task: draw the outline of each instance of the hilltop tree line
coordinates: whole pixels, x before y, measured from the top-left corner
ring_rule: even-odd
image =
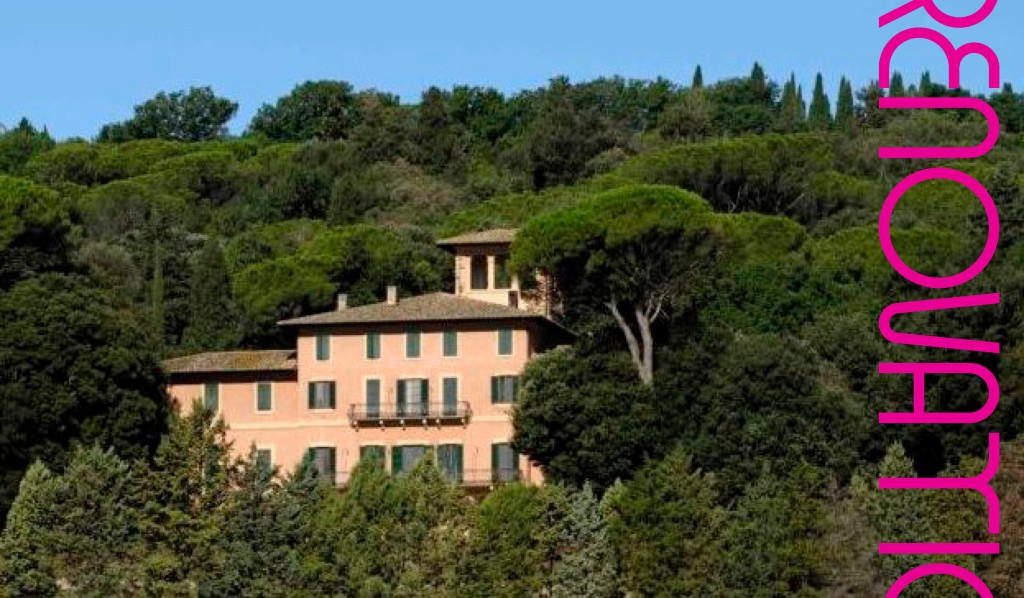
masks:
[[[971,495],[877,492],[869,482],[881,472],[929,476],[978,471],[988,430],[1003,433],[1006,455],[1019,455],[1023,358],[1020,309],[1024,160],[1020,147],[1024,99],[1009,86],[989,96],[1005,133],[986,158],[957,165],[987,186],[1001,210],[1000,256],[964,293],[1002,292],[1000,307],[921,315],[902,324],[926,334],[999,341],[1002,353],[976,357],[1002,381],[1002,405],[992,421],[971,427],[878,426],[876,413],[909,409],[910,379],[877,374],[878,361],[929,361],[966,358],[881,342],[875,319],[893,301],[931,298],[894,274],[877,247],[876,215],[889,188],[925,162],[876,159],[879,145],[977,144],[986,135],[984,121],[971,112],[879,110],[877,84],[857,89],[843,77],[834,103],[819,75],[807,101],[794,76],[778,84],[757,64],[749,76],[707,83],[699,69],[690,84],[612,78],[574,83],[565,78],[510,96],[482,87],[429,88],[417,104],[338,81],[307,82],[260,110],[241,137],[225,130],[238,105],[205,87],[159,94],[123,121],[104,126],[95,140],[58,141],[26,120],[0,134],[0,514],[8,519],[0,543],[0,578],[11,593],[122,594],[363,595],[801,596],[880,593],[909,563],[873,555],[878,540],[971,541],[983,530],[981,504]],[[391,480],[369,466],[345,494],[328,491],[304,469],[275,478],[249,460],[229,457],[217,423],[168,414],[159,362],[166,357],[207,350],[290,347],[294,342],[275,321],[329,309],[340,291],[354,304],[377,301],[392,283],[408,294],[450,289],[451,258],[433,244],[438,237],[491,227],[520,227],[511,260],[527,282],[538,268],[554,274],[576,344],[535,359],[525,374],[515,416],[515,446],[541,464],[552,483],[541,490],[509,485],[479,503],[467,502],[426,464],[408,479]],[[972,262],[987,230],[981,207],[965,189],[933,181],[906,194],[894,218],[894,242],[906,262],[923,273],[951,274]],[[972,563],[1003,597],[1022,592],[1021,528],[1019,462],[1005,457],[1003,555]],[[974,411],[985,397],[980,380],[953,376],[929,381],[929,409]],[[924,76],[912,86],[895,76],[888,95],[958,95]],[[956,589],[921,583],[920,595],[951,596]]]

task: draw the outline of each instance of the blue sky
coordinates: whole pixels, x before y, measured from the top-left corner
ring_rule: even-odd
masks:
[[[667,77],[688,83],[695,65],[702,64],[706,81],[748,73],[755,59],[777,80],[796,72],[808,95],[815,72],[825,72],[833,99],[840,74],[850,75],[858,86],[876,75],[878,53],[898,24],[879,32],[876,17],[902,4],[903,0],[713,0],[636,0],[615,2],[568,0],[494,2],[459,0],[350,2],[342,0],[176,0],[168,3],[139,0],[18,0],[0,8],[0,123],[10,124],[25,115],[60,138],[94,135],[104,123],[130,117],[132,106],[160,91],[205,84],[242,104],[231,130],[240,132],[259,106],[287,93],[297,83],[311,79],[345,79],[357,86],[393,91],[412,103],[427,85],[480,84],[510,92],[541,86],[551,77],[563,73],[576,80],[616,74],[638,78]],[[1022,3],[1003,0],[986,23],[969,30],[948,32],[953,42],[984,41],[994,48],[1003,62],[1003,79],[1024,87],[1024,42],[1018,33],[1024,14]],[[946,80],[942,55],[926,42],[912,42],[897,54],[897,67],[914,80],[921,68],[930,68],[936,81]],[[983,62],[973,57],[965,62],[964,83],[978,91],[982,85]],[[952,13],[969,14],[982,0],[938,0],[938,6]],[[930,24],[921,10],[906,26]]]

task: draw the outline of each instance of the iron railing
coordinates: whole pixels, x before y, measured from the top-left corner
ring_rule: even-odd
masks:
[[[442,474],[448,482],[465,487],[489,487],[521,481],[526,479],[522,471],[515,467],[511,468],[487,469],[471,469],[459,471],[446,471]],[[347,487],[352,472],[344,471],[337,471],[327,477],[333,477],[334,485],[341,488]],[[401,476],[405,472],[397,474]],[[394,474],[389,472],[389,476]]]
[[[398,425],[402,426],[420,424],[425,425],[436,424],[465,425],[473,414],[468,402],[463,401],[454,403],[418,403],[401,406],[385,406],[373,407],[362,404],[352,404],[349,408],[348,415],[350,424],[356,427],[363,425],[393,426]]]

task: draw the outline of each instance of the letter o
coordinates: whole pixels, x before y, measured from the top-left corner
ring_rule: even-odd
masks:
[[[940,563],[938,564],[929,564],[920,566],[906,573],[895,582],[886,593],[885,598],[898,598],[902,591],[920,578],[933,575],[949,575],[960,579],[972,587],[978,594],[980,598],[994,598],[992,592],[980,578],[969,570],[950,564]]]
[[[912,174],[901,181],[890,193],[884,203],[879,218],[879,238],[885,256],[894,269],[909,281],[924,287],[935,289],[945,289],[958,286],[970,281],[983,271],[995,254],[999,237],[999,218],[997,209],[988,191],[974,178],[958,170],[940,167],[927,169]],[[940,178],[955,181],[965,186],[973,192],[984,208],[989,226],[988,236],[982,254],[969,268],[957,274],[945,277],[934,277],[921,274],[906,265],[899,256],[892,243],[891,234],[891,219],[897,203],[907,191],[921,182]]]

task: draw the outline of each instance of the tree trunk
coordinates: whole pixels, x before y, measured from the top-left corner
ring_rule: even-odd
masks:
[[[630,353],[642,384],[649,385],[653,384],[653,338],[650,328],[650,319],[646,317],[640,307],[636,307],[637,323],[642,338],[638,340],[632,328],[621,313],[616,302],[612,300],[606,304],[625,336]]]
[[[642,344],[642,364],[639,372],[641,380],[648,385],[653,384],[654,356],[654,345],[653,336],[651,332],[651,319],[639,306],[635,306],[635,312],[637,323],[640,333]]]

